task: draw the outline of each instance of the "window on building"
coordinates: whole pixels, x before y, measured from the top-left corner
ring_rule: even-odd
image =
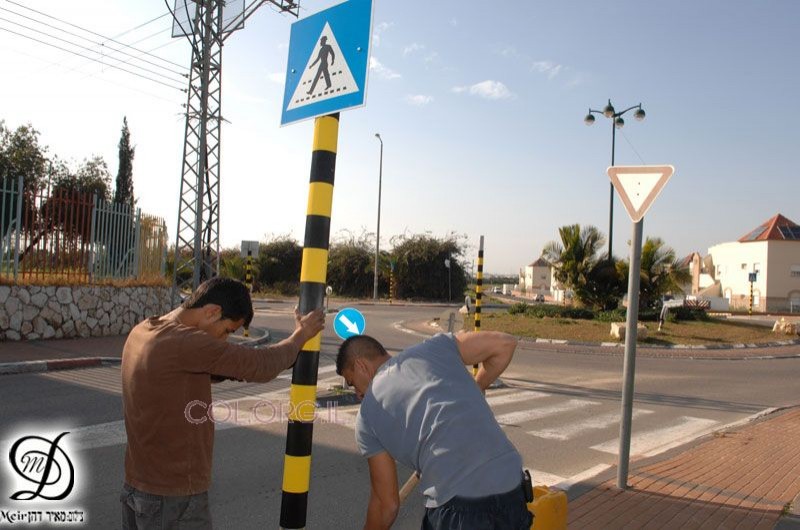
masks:
[[[800,265],[792,265],[790,269],[790,276],[793,277],[800,277]]]
[[[741,266],[741,270],[745,270],[747,269],[747,265],[746,263],[742,263]]]
[[[761,265],[760,263],[754,263],[753,266],[753,272],[760,273]]]

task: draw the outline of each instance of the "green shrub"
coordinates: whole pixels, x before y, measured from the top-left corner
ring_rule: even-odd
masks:
[[[511,306],[508,310],[509,314],[513,315],[520,314],[525,314],[527,309],[529,306],[527,303],[521,302],[520,303],[516,303]]]
[[[704,309],[700,309],[681,306],[670,310],[670,315],[674,314],[676,320],[681,321],[708,321],[710,318]]]
[[[621,322],[626,320],[626,308],[618,308],[613,310],[607,311],[598,311],[595,315],[595,320],[603,322]]]

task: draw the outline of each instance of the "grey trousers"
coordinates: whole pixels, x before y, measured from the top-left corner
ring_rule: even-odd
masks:
[[[188,496],[162,496],[141,492],[125,483],[120,498],[122,510],[122,530],[129,530],[212,530],[212,524],[207,492]]]

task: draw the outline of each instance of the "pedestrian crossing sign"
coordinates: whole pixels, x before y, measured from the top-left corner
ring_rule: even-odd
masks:
[[[373,4],[372,0],[349,0],[294,23],[291,29],[285,88],[281,120],[282,125],[365,105],[367,73],[368,68]]]

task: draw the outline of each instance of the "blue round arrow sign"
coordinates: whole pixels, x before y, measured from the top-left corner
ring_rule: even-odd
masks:
[[[352,336],[364,334],[365,328],[365,318],[361,312],[354,308],[344,308],[337,313],[334,322],[334,331],[341,339],[346,339]]]

